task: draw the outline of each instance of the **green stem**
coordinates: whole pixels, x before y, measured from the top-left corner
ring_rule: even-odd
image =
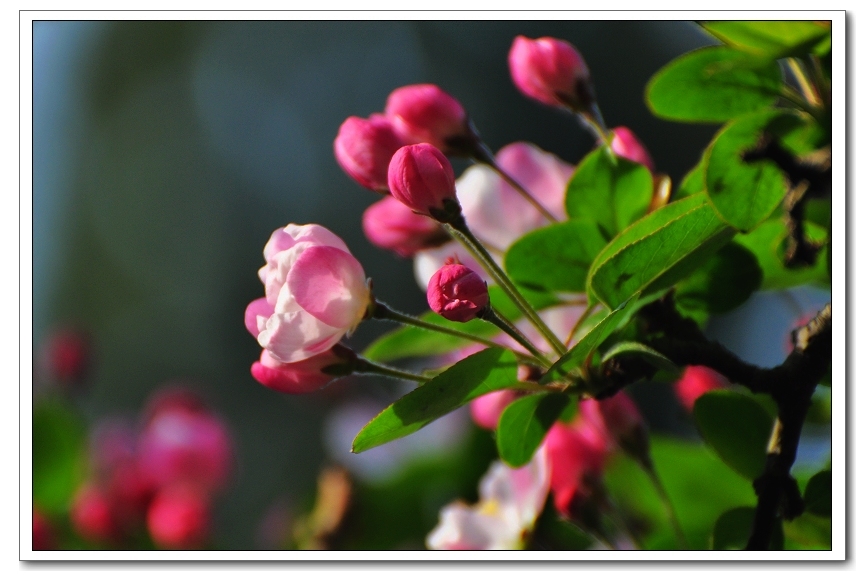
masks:
[[[611,135],[606,128],[599,109],[596,104],[594,106],[593,115],[583,111],[577,112],[578,119],[590,132],[594,134],[597,140],[603,142],[608,146],[610,145]]]
[[[566,345],[570,345],[576,333],[586,320],[596,309],[597,304],[593,305],[587,305],[583,312],[569,333],[565,342]]]
[[[383,320],[389,320],[416,327],[457,337],[485,345],[489,347],[494,347],[501,348],[501,345],[491,340],[468,333],[426,321],[419,318],[396,311],[383,303],[376,301],[375,305],[372,311],[372,318]]]
[[[641,465],[649,477],[657,491],[667,514],[672,524],[680,549],[684,550],[688,550],[688,543],[681,525],[674,510],[671,500],[660,480],[656,472],[652,466],[646,466],[641,463]]]
[[[541,362],[545,368],[551,367],[551,362],[530,342],[528,338],[490,306],[477,314],[479,318],[491,323],[503,331],[525,348]]]
[[[402,379],[422,383],[428,381],[430,378],[403,370],[379,364],[358,356],[355,366],[355,372],[362,374],[373,374],[385,376],[397,379]]]
[[[798,59],[792,57],[787,59],[787,63],[800,88],[805,98],[812,106],[820,106],[820,98]]]
[[[781,89],[781,96],[789,101],[794,105],[810,115],[816,120],[820,120],[820,110],[809,103],[800,95],[789,86],[784,84]]]
[[[566,352],[566,348],[558,338],[540,318],[533,308],[521,294],[504,271],[499,266],[475,237],[471,234],[461,215],[451,223],[446,223],[445,226],[454,238],[461,242],[464,246],[485,269],[519,309],[561,357]]]
[[[482,142],[478,142],[473,157],[475,161],[487,165],[518,192],[521,196],[541,213],[551,224],[559,221],[529,192],[511,176],[500,167],[496,161],[494,156],[487,146]]]

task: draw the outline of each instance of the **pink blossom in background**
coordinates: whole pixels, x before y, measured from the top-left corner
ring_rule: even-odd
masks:
[[[452,154],[450,144],[456,139],[466,136],[468,130],[466,113],[460,102],[434,84],[419,84],[401,87],[393,91],[387,99],[384,114],[393,124],[400,137],[408,143],[428,143],[448,154]]]
[[[36,551],[45,550],[53,550],[57,549],[56,532],[47,517],[34,507],[32,514],[32,550]]]
[[[388,195],[387,172],[390,159],[397,150],[408,142],[398,136],[391,121],[382,115],[373,113],[368,120],[351,116],[343,122],[334,141],[334,154],[338,163],[347,174],[365,188]]]
[[[646,147],[629,128],[621,126],[611,130],[612,135],[611,146],[612,151],[617,155],[639,164],[646,166],[650,171],[654,172],[654,163]]]
[[[179,482],[193,483],[203,491],[213,492],[223,489],[228,481],[232,465],[232,445],[227,429],[221,419],[205,409],[197,411],[178,406],[161,409],[149,419],[139,438],[139,462],[144,472],[157,487]]]
[[[722,375],[710,368],[702,366],[686,366],[680,379],[674,383],[674,388],[675,392],[684,407],[689,411],[693,410],[694,404],[698,398],[708,391],[729,386],[729,381]]]
[[[579,111],[588,107],[586,92],[580,85],[589,83],[589,71],[580,53],[569,42],[549,37],[544,37],[533,40],[523,36],[517,36],[513,41],[508,57],[508,61],[512,79],[517,88],[528,97],[550,106],[565,106]]]
[[[500,417],[505,408],[517,398],[518,394],[515,390],[501,390],[489,393],[476,398],[470,402],[470,408],[471,416],[474,421],[479,427],[490,430],[494,430],[497,426]]]
[[[161,549],[186,550],[201,549],[209,536],[210,519],[210,508],[206,500],[207,496],[194,488],[183,485],[175,485],[164,489],[158,494],[148,509],[146,522],[148,531],[157,547]]]
[[[374,245],[394,252],[403,257],[413,257],[419,250],[440,245],[450,239],[439,223],[429,217],[414,212],[403,203],[391,196],[387,196],[367,208],[362,217],[362,227],[366,236]]]
[[[550,487],[556,509],[564,516],[572,518],[579,514],[580,507],[593,494],[596,483],[600,480],[610,449],[610,442],[607,435],[599,432],[593,425],[577,420],[574,424],[555,423],[547,434],[543,445],[547,452],[551,469]]]
[[[85,484],[76,493],[72,501],[70,512],[70,520],[73,528],[78,535],[91,542],[100,543],[107,543],[119,541],[121,531],[115,519],[112,504],[105,492],[93,484]]]
[[[444,210],[445,200],[456,200],[456,193],[453,169],[450,163],[441,151],[428,143],[421,143],[414,145],[404,146],[395,153],[391,160],[388,171],[388,184],[392,195],[415,212],[426,215],[437,210]]]
[[[326,367],[347,362],[345,350],[339,350],[338,354],[333,347],[331,350],[294,363],[282,363],[271,356],[267,350],[263,350],[260,360],[252,364],[251,371],[252,376],[261,384],[271,389],[285,393],[298,394],[313,392],[334,380],[337,376],[321,371]]]
[[[273,358],[284,363],[293,363],[327,351],[347,333],[351,332],[365,316],[371,298],[362,266],[349,252],[343,241],[329,230],[318,225],[300,225],[290,224],[284,228],[276,230],[265,247],[264,254],[266,265],[259,270],[259,276],[265,286],[265,297],[254,301],[248,306],[245,316],[246,326]]]
[[[451,321],[466,322],[476,317],[477,313],[489,305],[489,296],[486,283],[472,270],[461,264],[446,264],[433,275],[429,282],[427,293],[427,299],[431,309],[438,314]]]
[[[605,434],[611,444],[620,446],[625,452],[643,454],[648,450],[648,428],[638,408],[631,398],[625,392],[621,391],[615,395],[601,400],[589,399],[580,401],[580,414],[582,419],[596,430],[599,434]]]
[[[538,516],[543,508],[550,487],[550,472],[545,450],[541,448],[527,465],[517,469],[511,468],[501,462],[494,462],[479,484],[479,502],[472,507],[458,501],[441,508],[439,523],[426,538],[427,548],[441,550],[510,550],[523,548],[526,536],[533,528]]]
[[[42,350],[41,357],[42,365],[49,379],[61,385],[78,385],[85,381],[92,365],[92,342],[88,334],[81,330],[73,327],[57,329],[50,333]]]

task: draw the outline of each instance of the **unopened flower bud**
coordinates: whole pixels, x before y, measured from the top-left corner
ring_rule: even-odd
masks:
[[[417,214],[401,202],[390,195],[369,206],[362,216],[363,230],[368,239],[377,246],[395,252],[403,257],[411,257],[421,250],[438,246],[450,239],[437,222],[428,216]]]
[[[588,69],[580,53],[569,42],[548,37],[533,40],[518,35],[514,40],[508,58],[512,79],[519,90],[529,97],[550,106],[563,106],[578,111],[587,111],[594,103],[594,94]]]
[[[434,217],[447,210],[446,201],[457,205],[454,173],[451,164],[440,150],[427,143],[401,147],[391,159],[388,171],[388,183],[392,196],[416,212]]]
[[[652,159],[644,145],[634,134],[631,130],[623,126],[611,130],[612,135],[611,146],[613,152],[618,156],[643,165],[647,167],[651,172],[654,172],[654,164]]]
[[[334,141],[334,152],[336,160],[347,174],[364,187],[383,194],[388,194],[387,174],[389,162],[394,153],[406,142],[398,136],[390,120],[381,115],[375,114],[368,119],[353,117],[347,118],[340,127],[338,134]]]
[[[483,309],[489,305],[489,296],[487,286],[483,279],[473,271],[461,264],[446,264],[433,275],[428,284],[427,299],[432,310],[451,321],[464,322],[471,320]]]
[[[264,386],[283,393],[298,394],[313,392],[335,379],[341,373],[328,373],[329,369],[337,366],[348,365],[354,355],[350,350],[339,345],[335,345],[331,350],[294,363],[283,363],[271,357],[267,350],[263,350],[260,360],[252,364],[251,372],[253,377]]]
[[[434,84],[418,84],[401,87],[395,90],[388,97],[385,108],[385,114],[393,123],[395,129],[401,138],[409,143],[428,143],[449,154],[465,154],[465,144],[475,137],[469,126],[466,113],[462,105],[453,97]]]
[[[697,399],[708,391],[725,387],[729,385],[729,381],[722,375],[709,367],[701,366],[686,366],[682,376],[675,384],[674,387],[676,393],[684,407],[691,412]]]

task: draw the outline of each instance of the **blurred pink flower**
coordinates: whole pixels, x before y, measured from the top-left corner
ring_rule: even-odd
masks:
[[[689,411],[693,410],[694,404],[699,397],[711,390],[727,387],[730,383],[724,376],[709,367],[699,366],[686,366],[680,379],[674,385],[674,389],[679,399],[685,408]]]
[[[391,121],[381,114],[372,114],[368,120],[353,116],[346,119],[340,127],[334,142],[334,154],[337,161],[347,174],[364,187],[383,194],[388,194],[387,172],[390,159],[397,150],[408,142],[398,136]]]
[[[32,525],[32,550],[36,551],[45,550],[55,550],[58,548],[56,538],[56,532],[50,521],[39,510],[34,507],[32,513],[33,518]]]
[[[161,549],[188,550],[200,549],[206,541],[209,534],[210,512],[205,496],[194,488],[183,485],[176,485],[162,490],[151,503],[147,515],[147,528],[156,546]]]
[[[654,163],[648,151],[644,145],[629,128],[621,126],[611,130],[612,136],[611,147],[613,152],[617,155],[645,166],[652,172],[654,171]]]
[[[439,223],[429,217],[417,213],[392,196],[387,196],[367,208],[362,217],[362,227],[367,238],[377,246],[394,252],[403,257],[411,257],[420,250],[437,246],[450,239]]]
[[[512,79],[517,88],[527,96],[549,106],[564,106],[577,110],[584,110],[591,104],[583,86],[589,82],[589,71],[580,53],[569,42],[549,37],[544,37],[533,40],[523,36],[517,36],[512,43],[508,58]]]
[[[386,117],[391,120],[399,136],[408,143],[428,143],[448,154],[452,154],[451,147],[454,141],[466,136],[469,132],[465,110],[457,100],[434,84],[418,84],[401,87],[395,90],[388,97],[384,112]]]
[[[523,548],[527,533],[531,531],[549,493],[550,475],[545,449],[540,449],[526,466],[516,469],[511,468],[501,462],[494,462],[481,481],[479,487],[480,498],[476,505],[468,506],[458,501],[442,508],[439,523],[427,537],[426,544],[430,549],[447,550],[507,550]]]
[[[470,406],[471,417],[479,427],[490,430],[494,430],[497,426],[500,417],[505,408],[517,398],[518,394],[515,390],[499,390],[483,395],[471,401]]]

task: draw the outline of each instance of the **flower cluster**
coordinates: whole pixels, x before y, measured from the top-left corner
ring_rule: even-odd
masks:
[[[84,539],[101,545],[122,546],[145,527],[155,546],[165,549],[195,549],[203,547],[208,539],[213,500],[226,488],[231,474],[233,459],[231,439],[223,421],[205,406],[202,400],[190,390],[180,387],[167,387],[152,396],[140,420],[140,427],[121,417],[104,418],[91,432],[90,464],[91,475],[74,496],[69,517],[75,531]]]

